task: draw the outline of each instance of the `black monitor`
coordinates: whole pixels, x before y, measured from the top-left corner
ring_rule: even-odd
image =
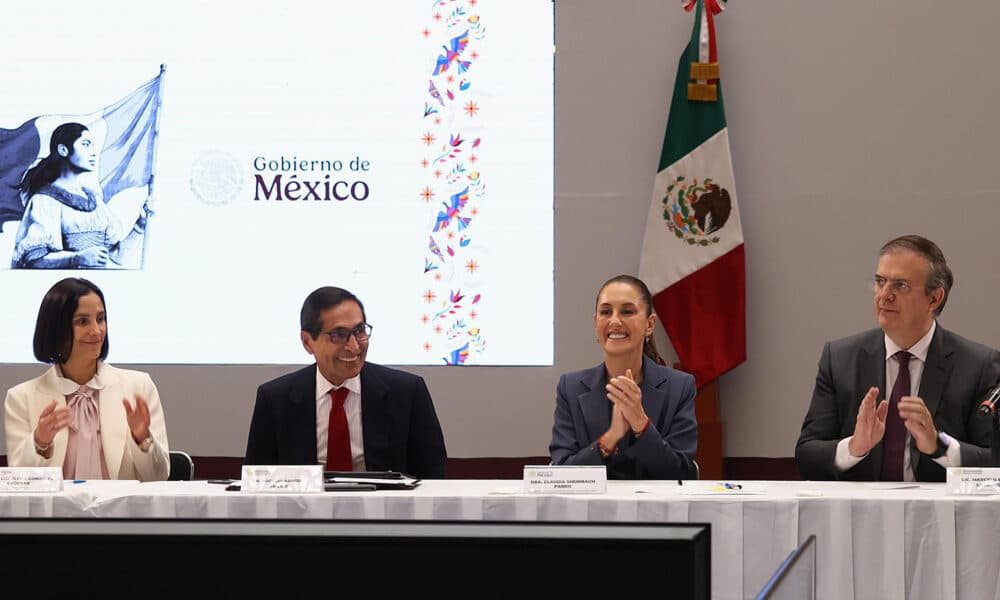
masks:
[[[5,556],[5,571],[45,585],[47,594],[57,589],[81,590],[81,581],[116,581],[115,594],[125,594],[124,585],[136,591],[241,594],[275,593],[283,597],[310,592],[347,590],[348,585],[359,586],[382,597],[396,594],[480,597],[592,597],[597,591],[662,589],[672,598],[710,598],[710,528],[705,524],[479,522],[433,521],[87,520],[0,520],[0,555]]]
[[[789,555],[779,566],[775,572],[757,595],[755,600],[814,600],[816,596],[816,548],[815,535],[811,535],[794,550]]]

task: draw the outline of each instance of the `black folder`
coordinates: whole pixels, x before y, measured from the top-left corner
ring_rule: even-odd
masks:
[[[422,480],[394,471],[370,471],[362,472],[324,471],[324,484],[334,484],[351,483],[365,485],[374,485],[376,490],[410,490],[416,488]]]

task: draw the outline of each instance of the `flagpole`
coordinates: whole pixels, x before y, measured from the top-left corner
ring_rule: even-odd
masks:
[[[149,234],[148,225],[148,219],[155,213],[150,207],[150,201],[153,196],[154,186],[156,177],[155,170],[160,124],[160,110],[162,106],[162,99],[165,70],[165,64],[161,64],[158,76],[155,115],[153,126],[153,146],[151,163],[152,167],[149,181],[147,198],[142,209],[145,215],[147,221],[145,231],[143,235],[143,243],[141,263],[144,269]]]

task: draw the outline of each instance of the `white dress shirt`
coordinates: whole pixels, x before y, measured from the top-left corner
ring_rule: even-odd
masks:
[[[923,371],[930,343],[936,329],[936,320],[925,335],[907,350],[912,356],[908,364],[911,386],[909,395],[914,396],[918,395]],[[884,339],[886,351],[886,389],[891,390],[896,380],[899,370],[899,362],[892,357],[903,349],[893,342],[889,336],[885,334]],[[841,440],[837,445],[835,463],[838,471],[843,472],[855,466],[867,456],[855,457],[849,454],[849,443],[852,438],[848,437]],[[941,457],[932,459],[943,467],[961,467],[961,457],[959,443],[946,433],[942,432],[949,442],[947,452]],[[911,435],[907,430],[904,451],[903,480],[909,482],[916,481],[910,461],[911,445]]]
[[[326,464],[328,445],[329,418],[332,404],[331,391],[340,387],[346,387],[348,391],[344,406],[347,420],[351,446],[352,466],[352,471],[365,471],[363,436],[361,414],[361,390],[360,375],[350,379],[345,380],[342,386],[336,386],[328,381],[316,367],[316,397],[317,459],[319,464]]]

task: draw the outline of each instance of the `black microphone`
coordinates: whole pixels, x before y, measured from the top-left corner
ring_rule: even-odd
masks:
[[[993,414],[1000,403],[1000,382],[997,382],[990,390],[983,401],[979,404],[978,413],[983,416],[988,416]]]

